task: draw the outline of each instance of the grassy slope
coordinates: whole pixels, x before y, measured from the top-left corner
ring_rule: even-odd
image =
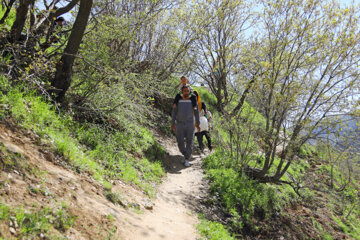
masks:
[[[76,123],[69,114],[58,114],[54,106],[24,86],[12,87],[5,77],[0,77],[0,121],[5,118],[13,118],[17,124],[23,128],[34,132],[38,135],[41,142],[51,146],[54,151],[64,157],[75,172],[89,174],[94,179],[103,185],[106,191],[105,196],[112,200],[116,193],[112,193],[112,181],[118,179],[136,185],[151,197],[155,192],[155,186],[160,183],[161,179],[165,174],[160,160],[165,152],[163,148],[158,144],[150,131],[144,126],[127,123],[121,132],[92,123]],[[23,209],[20,204],[15,210],[1,203],[0,220],[11,222],[10,216],[17,218],[20,213],[22,219],[30,219],[28,224],[20,227],[22,236],[34,236],[50,228],[59,231],[58,222],[64,221],[61,231],[66,231],[72,224],[72,216],[67,214],[65,205],[59,209],[44,208],[44,212],[33,212]],[[9,160],[0,163],[2,169],[6,168],[7,164],[11,164],[15,161],[7,153],[4,158]],[[2,146],[2,153],[7,150]]]
[[[352,183],[341,193],[329,189],[329,166],[320,149],[316,149],[312,146],[307,145],[302,148],[298,160],[293,163],[283,180],[287,180],[291,177],[296,179],[304,186],[300,191],[301,197],[297,195],[293,188],[287,185],[276,186],[256,183],[237,171],[238,167],[230,157],[228,151],[220,149],[204,160],[204,167],[211,182],[211,189],[214,200],[219,202],[224,211],[228,216],[226,227],[232,232],[246,238],[258,236],[265,239],[282,236],[289,239],[297,238],[336,239],[343,236],[359,239],[360,234],[359,229],[360,212],[358,192],[359,186],[359,181],[354,179]],[[198,89],[203,100],[214,106],[216,98],[202,89]],[[217,124],[214,136],[223,139],[227,139],[228,135],[222,124]],[[257,154],[252,155],[256,161],[251,162],[252,166],[260,165],[263,160],[261,155]],[[256,113],[253,123],[260,126],[265,122],[260,114]],[[216,231],[211,226],[215,223],[210,223],[208,228],[207,236],[216,236]],[[254,111],[246,102],[242,114]],[[217,121],[219,122],[219,116],[213,107],[213,114],[218,117]],[[343,179],[337,178],[334,184],[339,184]],[[256,146],[259,141],[255,136],[253,143]],[[335,176],[340,175],[339,169],[335,169]],[[215,142],[222,142],[217,138]],[[342,208],[342,212],[336,211]],[[256,149],[261,149],[258,145]],[[213,239],[222,239],[214,237]]]
[[[117,131],[104,129],[99,125],[88,123],[79,124],[73,121],[71,115],[62,115],[57,114],[54,107],[43,99],[34,93],[22,90],[18,87],[11,88],[5,77],[1,77],[0,80],[1,89],[4,94],[0,95],[3,106],[1,110],[1,116],[5,117],[7,114],[16,119],[23,128],[32,130],[42,138],[50,143],[56,151],[65,156],[78,171],[89,172],[98,181],[105,185],[109,185],[108,180],[115,179],[121,179],[127,182],[132,182],[142,188],[150,195],[153,193],[152,183],[159,182],[164,172],[158,159],[164,154],[164,150],[158,145],[150,131],[144,127],[128,124],[123,131]]]

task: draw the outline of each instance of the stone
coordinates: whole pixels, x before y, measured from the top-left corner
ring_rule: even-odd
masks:
[[[16,230],[12,227],[9,228],[11,234],[14,235],[16,232]]]
[[[137,203],[131,203],[130,206],[136,209],[140,210],[140,205]]]
[[[118,201],[118,204],[125,208],[129,207],[128,206],[128,202],[125,198],[121,197],[119,197],[117,203]]]
[[[144,204],[144,208],[148,210],[153,210],[153,205],[150,201],[146,201]]]
[[[19,154],[19,155],[23,154],[23,151],[17,146],[13,144],[6,142],[4,142],[4,144],[8,151],[13,153],[15,154]]]
[[[10,194],[10,185],[7,183],[5,183],[4,186],[5,193],[8,195]]]

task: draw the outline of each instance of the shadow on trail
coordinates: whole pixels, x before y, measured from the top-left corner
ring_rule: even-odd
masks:
[[[163,164],[165,168],[166,172],[174,174],[181,174],[181,170],[185,168],[186,168],[182,162],[182,160],[185,158],[181,155],[169,155],[168,157],[167,155],[163,161]]]

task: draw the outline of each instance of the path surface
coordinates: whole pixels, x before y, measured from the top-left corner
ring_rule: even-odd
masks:
[[[67,165],[63,165],[64,161],[50,150],[46,145],[39,144],[39,138],[30,132],[25,132],[9,122],[0,123],[0,145],[19,156],[19,164],[26,164],[22,166],[36,166],[37,172],[41,173],[40,178],[33,174],[22,170],[6,172],[0,171],[0,182],[7,182],[7,191],[0,188],[0,202],[15,207],[20,205],[27,209],[32,209],[34,205],[55,208],[62,202],[66,202],[68,211],[77,217],[75,225],[66,232],[66,238],[72,240],[87,239],[155,240],[191,240],[200,238],[195,228],[198,222],[196,211],[201,206],[200,202],[206,197],[208,185],[205,180],[201,166],[201,159],[199,155],[194,154],[191,167],[185,168],[181,162],[181,158],[175,139],[157,135],[158,140],[168,153],[163,161],[168,176],[159,187],[157,198],[153,200],[153,210],[144,210],[139,214],[132,208],[125,209],[119,205],[115,205],[104,197],[103,187],[86,174],[77,174]],[[113,184],[112,192],[118,192],[132,203],[138,203],[143,209],[143,203],[147,198],[141,190],[116,180]],[[50,195],[33,193],[28,190],[31,186],[48,191]],[[0,226],[0,233],[6,233],[5,238],[13,239],[9,231],[2,231]],[[109,229],[115,229],[111,235]],[[113,216],[111,221],[109,215]]]
[[[160,142],[165,147],[169,154],[164,162],[167,172],[167,178],[159,188],[158,196],[154,201],[154,207],[152,211],[147,211],[142,215],[134,228],[130,229],[129,233],[124,235],[130,236],[126,239],[140,240],[147,239],[155,240],[158,239],[165,240],[185,240],[200,239],[195,228],[198,222],[197,215],[195,211],[200,199],[205,198],[207,191],[207,184],[204,178],[203,170],[201,168],[201,159],[200,155],[193,155],[192,163],[191,167],[185,168],[181,162],[182,157],[179,152],[175,141],[171,139],[161,139]]]

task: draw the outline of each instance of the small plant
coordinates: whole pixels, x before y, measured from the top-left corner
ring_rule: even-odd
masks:
[[[67,210],[66,205],[63,204],[59,207],[55,209],[48,207],[43,207],[42,209],[25,210],[21,207],[11,209],[4,204],[0,203],[0,220],[4,220],[8,222],[12,221],[18,223],[18,231],[21,237],[28,238],[26,237],[36,236],[42,233],[51,233],[55,229],[59,231],[64,233],[70,228],[74,225],[76,217],[70,214]],[[36,209],[36,204],[34,206]]]
[[[230,234],[223,225],[217,222],[205,220],[202,216],[201,222],[197,227],[201,235],[207,239],[212,240],[231,240],[236,239],[230,235]]]
[[[224,159],[224,155],[217,155],[216,153],[204,160],[204,165],[207,171],[207,176],[211,181],[210,185],[212,194],[219,196],[229,214],[233,215],[232,227],[239,230],[245,225],[249,227],[253,226],[252,220],[254,215],[257,219],[262,220],[268,218],[273,214],[280,211],[280,210],[284,204],[280,198],[275,187],[265,185],[257,183],[249,179],[245,174],[237,172],[232,168],[227,168],[223,166],[222,159]]]
[[[117,204],[122,206],[126,208],[128,207],[127,201],[118,193],[115,193],[108,191],[105,192],[105,197],[111,202],[115,204]]]
[[[119,125],[121,130],[115,130],[110,127],[99,124],[89,123],[84,123],[80,124],[75,122],[69,114],[56,114],[55,107],[26,87],[11,87],[6,78],[0,76],[0,102],[6,104],[7,108],[7,114],[10,114],[20,125],[26,129],[31,129],[52,146],[58,154],[64,156],[74,168],[79,172],[86,172],[93,175],[94,179],[103,184],[106,189],[111,190],[111,185],[107,182],[111,179],[121,179],[126,182],[131,182],[142,188],[145,192],[151,196],[154,194],[154,185],[159,182],[164,175],[164,171],[159,160],[163,157],[165,151],[157,142],[149,130],[142,126],[138,126],[124,118],[118,116]],[[8,160],[9,164],[15,162]]]

